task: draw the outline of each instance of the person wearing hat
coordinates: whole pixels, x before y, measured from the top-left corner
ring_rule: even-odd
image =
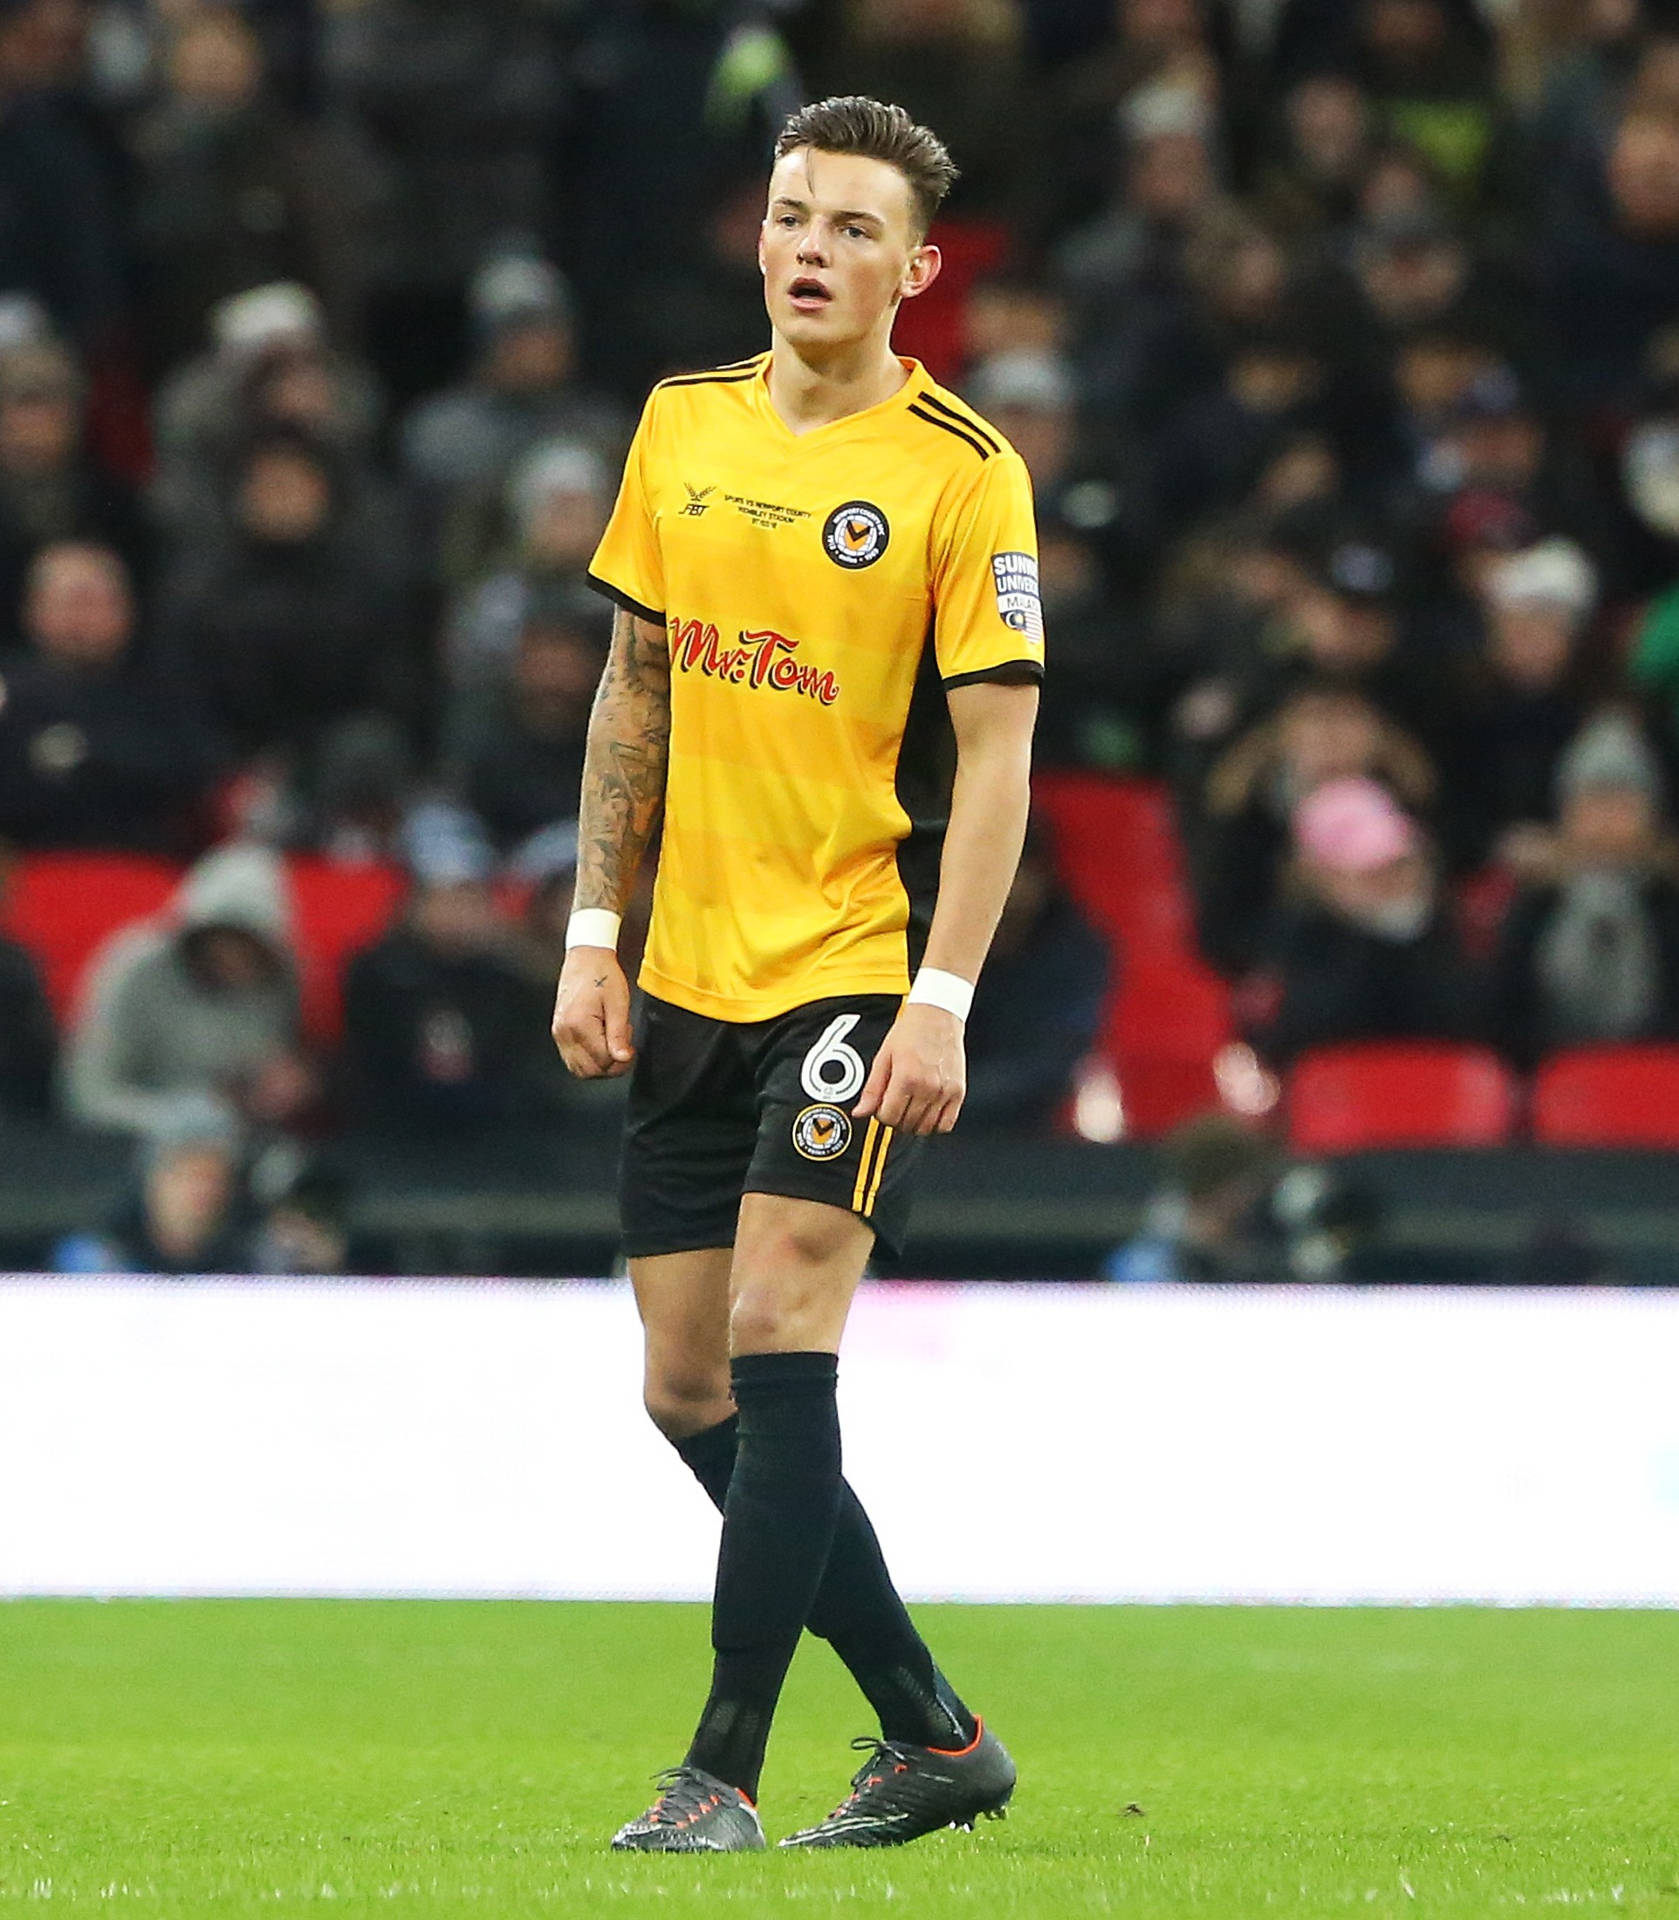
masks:
[[[506,676],[482,677],[452,698],[445,716],[443,760],[453,787],[476,814],[498,849],[506,853],[553,823],[576,821],[589,714],[606,655],[610,622],[601,612],[599,598],[584,589],[553,585],[530,595]]]
[[[1671,841],[1664,831],[1662,777],[1655,753],[1627,714],[1608,709],[1583,728],[1561,758],[1556,775],[1557,831],[1545,870],[1520,891],[1505,920],[1492,974],[1491,1007],[1497,1042],[1524,1069],[1561,1046],[1679,1038],[1679,890]]]
[[[553,1055],[529,1043],[546,1018],[548,993],[520,969],[492,885],[495,857],[473,817],[445,803],[426,803],[412,812],[404,837],[412,887],[398,920],[383,937],[351,959],[346,978],[344,1052],[345,1105],[352,1124],[404,1135],[463,1142],[552,1117],[565,1094],[565,1077]]]
[[[1252,1042],[1271,1064],[1282,1067],[1311,1047],[1365,1040],[1473,1037],[1478,1023],[1478,998],[1442,907],[1431,854],[1415,821],[1375,781],[1356,776],[1324,782],[1297,805],[1292,822],[1296,861],[1294,890],[1259,945],[1258,976],[1272,1005],[1253,1023]]]
[[[49,338],[0,349],[0,650],[13,642],[29,565],[44,546],[58,540],[93,540],[116,548],[131,575],[144,583],[151,557],[151,539],[133,489],[104,468],[83,442],[84,381],[75,357],[61,344]]]
[[[148,497],[155,516],[181,541],[201,543],[206,530],[226,523],[230,472],[253,437],[271,428],[299,432],[331,450],[343,470],[355,479],[358,496],[372,487],[370,462],[386,404],[373,372],[331,340],[321,300],[300,281],[273,281],[220,300],[208,317],[210,349],[178,369],[159,387],[154,412],[159,468]]]
[[[578,380],[572,293],[565,279],[549,262],[533,254],[513,252],[493,256],[480,267],[469,288],[469,310],[476,357],[465,381],[416,403],[400,430],[403,468],[446,520],[452,507],[497,493],[507,482],[518,460],[542,441],[559,439],[581,444],[609,463],[617,461],[627,435],[621,410]]]
[[[1455,740],[1443,759],[1449,775],[1447,802],[1454,856],[1467,866],[1490,859],[1519,866],[1536,830],[1547,837],[1557,762],[1587,716],[1580,648],[1597,606],[1597,571],[1578,544],[1558,536],[1490,560],[1481,573],[1481,631],[1460,702]]]
[[[94,957],[68,1042],[63,1087],[67,1115],[84,1124],[153,1137],[214,1112],[229,1129],[287,1129],[304,1118],[316,1093],[315,1073],[303,1050],[298,975],[292,945],[290,900],[283,866],[269,848],[236,842],[219,848],[191,869],[167,915],[122,929]]]
[[[449,682],[458,690],[505,676],[533,600],[549,591],[585,584],[588,561],[609,513],[612,496],[609,472],[591,448],[577,441],[543,441],[515,467],[505,491],[503,516],[511,532],[508,546],[480,575],[456,591],[443,622],[444,669]]]

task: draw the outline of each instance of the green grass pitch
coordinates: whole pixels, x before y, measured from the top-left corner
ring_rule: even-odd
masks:
[[[1023,1776],[1010,1820],[884,1852],[681,1860],[611,1856],[606,1838],[649,1798],[648,1775],[678,1757],[705,1677],[706,1614],[695,1607],[410,1602],[21,1602],[0,1606],[0,1909],[172,1915],[339,1914],[674,1916],[902,1912],[908,1915],[1486,1915],[1551,1904],[1679,1914],[1679,1615],[1647,1613],[1231,1609],[927,1608],[921,1615],[942,1658],[1013,1746]],[[806,1645],[792,1676],[763,1788],[771,1838],[831,1807],[853,1767],[844,1739],[867,1724],[849,1682],[823,1647]]]

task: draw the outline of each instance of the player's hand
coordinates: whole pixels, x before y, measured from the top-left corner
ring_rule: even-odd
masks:
[[[566,1068],[576,1077],[587,1079],[617,1077],[628,1070],[635,1058],[631,1037],[629,985],[616,954],[610,948],[578,946],[568,952],[560,975],[551,1032]]]
[[[905,1004],[877,1053],[864,1089],[853,1111],[857,1118],[878,1117],[882,1124],[910,1134],[948,1133],[954,1127],[966,1090],[964,1023],[946,1009],[918,1002]]]

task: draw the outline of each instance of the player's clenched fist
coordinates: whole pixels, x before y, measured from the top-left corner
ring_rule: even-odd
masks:
[[[876,1055],[866,1084],[853,1112],[861,1119],[875,1114],[882,1124],[909,1134],[949,1133],[954,1126],[965,1095],[964,1023],[953,1014],[933,1005],[910,1003],[903,1007]]]
[[[615,1077],[627,1071],[635,1058],[630,1029],[630,996],[628,983],[617,956],[610,948],[578,946],[568,952],[560,975],[551,1032],[566,1068],[579,1078]]]

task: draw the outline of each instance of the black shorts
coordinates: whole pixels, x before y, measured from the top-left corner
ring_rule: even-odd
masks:
[[[851,1116],[873,1058],[903,1003],[898,995],[868,994],[819,1000],[762,1023],[732,1023],[701,1016],[648,996],[643,999],[619,1187],[624,1246],[629,1257],[733,1246],[740,1198],[747,1191],[815,1200],[849,1210],[867,1221],[889,1253],[902,1251],[913,1171],[925,1141]]]

